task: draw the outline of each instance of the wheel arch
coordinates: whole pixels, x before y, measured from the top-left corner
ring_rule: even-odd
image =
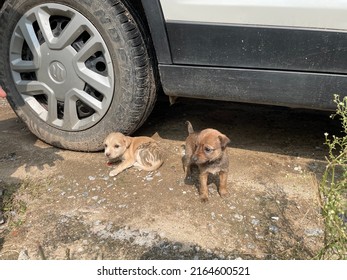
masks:
[[[124,0],[125,3],[137,12],[140,18],[143,22],[145,24],[145,28],[151,39],[152,44],[154,49],[156,59],[158,64],[172,64],[171,52],[170,50],[168,36],[166,31],[166,27],[163,12],[161,7],[160,0],[154,0],[150,1],[146,0]]]

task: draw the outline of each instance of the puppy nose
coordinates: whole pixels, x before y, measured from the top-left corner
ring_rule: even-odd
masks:
[[[193,162],[196,162],[198,160],[197,156],[193,156],[192,158]]]
[[[108,157],[110,157],[111,154],[110,153],[106,153],[104,154]]]

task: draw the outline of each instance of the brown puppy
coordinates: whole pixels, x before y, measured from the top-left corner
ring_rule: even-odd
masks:
[[[189,135],[186,140],[185,149],[185,155],[183,158],[183,165],[187,179],[190,175],[191,171],[191,165],[197,165],[200,173],[199,177],[200,183],[199,192],[201,200],[205,203],[208,199],[208,188],[207,183],[209,174],[218,174],[220,180],[219,193],[222,197],[227,194],[227,183],[229,162],[228,157],[226,152],[226,148],[230,140],[229,138],[220,132],[214,129],[205,129],[200,132],[194,132],[191,122],[187,121]]]
[[[134,137],[126,136],[118,132],[114,132],[107,136],[104,142],[105,152],[105,156],[109,159],[109,163],[118,162],[118,165],[115,166],[114,170],[110,171],[109,176],[115,176],[124,170],[133,166],[146,171],[153,171],[157,169],[162,165],[163,161],[162,155],[159,146],[155,140],[149,137],[144,136],[138,137]]]

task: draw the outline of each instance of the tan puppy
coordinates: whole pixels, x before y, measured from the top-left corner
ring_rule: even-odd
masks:
[[[105,155],[109,160],[109,163],[118,162],[118,163],[112,171],[110,171],[109,176],[116,176],[124,170],[133,166],[146,171],[153,171],[157,169],[162,165],[163,161],[162,155],[159,147],[156,141],[149,137],[144,136],[138,137],[134,137],[126,136],[119,132],[115,132],[108,135],[104,141]]]
[[[208,128],[203,130],[200,132],[194,132],[191,122],[187,121],[189,135],[186,140],[185,149],[185,155],[183,158],[183,165],[187,179],[190,175],[191,171],[191,166],[194,164],[198,166],[200,174],[199,177],[200,184],[199,189],[200,199],[205,203],[208,199],[208,188],[207,183],[209,174],[218,174],[220,182],[219,189],[219,193],[222,197],[227,194],[227,183],[229,163],[228,157],[226,152],[226,148],[230,140],[229,138],[217,130]]]

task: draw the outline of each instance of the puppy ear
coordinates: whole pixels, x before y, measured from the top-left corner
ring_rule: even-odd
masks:
[[[131,137],[126,136],[125,139],[124,138],[126,148],[127,148],[131,145],[132,139],[131,141]]]
[[[192,124],[188,121],[186,121],[186,124],[188,129],[188,133],[190,134],[194,133],[194,130]]]
[[[222,150],[224,150],[230,142],[230,140],[226,135],[222,134],[218,136],[219,139],[221,144]]]

